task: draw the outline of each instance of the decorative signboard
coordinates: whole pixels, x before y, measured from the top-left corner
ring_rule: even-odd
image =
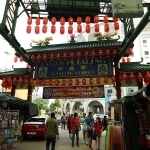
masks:
[[[60,98],[88,98],[104,98],[104,86],[97,86],[93,87],[63,87],[58,88],[44,87],[43,90],[43,99]]]
[[[108,57],[103,57],[101,58],[83,58],[79,59],[63,60],[59,60],[45,61],[37,62],[36,73],[36,77],[39,78],[52,78],[69,77],[73,77],[94,76],[110,76],[111,74],[111,67],[110,58]]]

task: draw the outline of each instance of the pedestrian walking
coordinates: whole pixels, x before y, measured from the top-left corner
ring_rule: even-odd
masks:
[[[72,147],[74,147],[74,142],[75,136],[76,134],[76,145],[79,146],[79,130],[80,124],[79,123],[78,114],[76,113],[74,113],[74,117],[72,119],[71,123],[72,137]]]
[[[83,140],[84,138],[83,144],[87,144],[88,146],[88,141],[87,128],[86,121],[85,123],[86,117],[86,113],[83,113],[83,117],[81,118],[81,122],[83,126]]]
[[[94,120],[92,112],[89,112],[89,116],[87,117],[85,121],[86,121],[87,128],[89,141],[88,140],[89,144],[89,149],[92,150],[92,140],[93,132],[93,128]]]
[[[96,121],[93,126],[93,130],[96,138],[95,140],[95,144],[96,150],[100,150],[100,142],[102,130],[103,126],[100,118],[98,117],[97,116]]]
[[[102,123],[104,127],[103,126],[103,131],[107,129],[108,121],[107,116],[104,116],[104,118],[102,122]]]
[[[65,131],[66,120],[66,116],[64,112],[63,115],[61,117],[61,121],[62,125],[61,127],[63,130],[63,127]]]
[[[69,138],[71,138],[71,123],[73,118],[73,114],[72,113],[68,119],[68,126],[69,134]]]
[[[51,150],[55,150],[55,146],[56,138],[56,136],[59,141],[59,137],[58,124],[55,118],[55,113],[51,113],[51,118],[48,119],[45,126],[45,135],[44,135],[46,139],[46,150],[49,150],[50,144],[51,143],[52,143]]]

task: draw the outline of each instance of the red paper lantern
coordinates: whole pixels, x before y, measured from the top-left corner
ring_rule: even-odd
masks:
[[[117,52],[117,50],[115,48],[112,53],[113,57],[115,57]]]
[[[78,25],[82,23],[82,19],[79,15],[79,17],[77,17],[77,23]]]
[[[68,85],[71,86],[72,86],[73,80],[71,79],[68,80]]]
[[[42,55],[38,54],[37,59],[39,62],[41,60],[41,56]]]
[[[42,80],[42,86],[46,86],[46,80]]]
[[[57,78],[55,81],[55,86],[58,86],[59,84],[59,82]]]
[[[116,76],[114,75],[112,75],[112,81],[113,83],[116,82]]]
[[[105,32],[109,32],[109,25],[110,24],[106,23],[104,25],[104,30]]]
[[[109,57],[110,55],[110,50],[108,48],[106,51],[106,56]]]
[[[95,32],[99,32],[99,24],[95,24]]]
[[[130,62],[130,58],[127,58],[127,62]]]
[[[6,78],[3,78],[2,81],[2,83],[6,83]]]
[[[144,81],[145,85],[148,85],[150,81],[148,80],[150,79],[144,78]]]
[[[14,59],[15,64],[18,60],[18,57],[16,55],[14,58]]]
[[[113,18],[113,21],[116,22],[118,21],[118,18]]]
[[[82,85],[86,85],[86,79],[84,77],[82,80]]]
[[[103,55],[103,51],[101,50],[99,50],[99,56],[102,57]]]
[[[122,58],[122,62],[126,62],[125,58]]]
[[[48,18],[46,17],[44,17],[43,22],[44,25],[47,25],[48,21]]]
[[[40,18],[38,16],[36,19],[36,23],[35,21],[36,25],[40,25]]]
[[[73,28],[70,24],[70,26],[68,26],[68,34],[72,34],[73,32]]]
[[[88,24],[86,24],[86,33],[90,33],[90,25]]]
[[[28,17],[27,24],[30,25],[32,24],[32,17]]]
[[[47,54],[43,54],[43,60],[46,61],[47,59]]]
[[[54,58],[54,54],[52,52],[50,55],[50,60],[52,61]]]
[[[86,24],[90,24],[91,18],[90,20],[90,16],[86,16],[85,20]]]
[[[114,28],[115,30],[119,30],[119,23],[117,22],[114,23]]]
[[[104,17],[104,23],[108,23],[108,16],[106,14]]]
[[[64,52],[63,56],[66,61],[67,56],[67,52]]]
[[[77,56],[80,60],[81,56],[81,52],[79,50],[77,53]]]
[[[34,78],[30,78],[30,85],[33,85],[34,80],[32,79]]]
[[[145,77],[145,78],[149,80],[150,78],[150,73],[147,71],[146,70]]]
[[[125,72],[123,72],[122,75],[122,80],[126,80],[127,78],[127,76]]]
[[[60,53],[57,53],[57,58],[59,61],[60,57]]]
[[[119,81],[120,81],[124,80],[122,78],[122,74],[119,74]]]
[[[129,77],[132,82],[134,79],[134,73],[132,72],[131,71]]]
[[[133,49],[132,48],[128,48],[128,54],[131,55],[133,54]]]
[[[65,86],[66,84],[66,82],[64,78],[62,81],[62,86]]]
[[[80,25],[77,25],[77,32],[80,33],[82,32],[82,25],[78,24]]]
[[[108,77],[106,76],[104,76],[104,83],[108,83]]]
[[[100,77],[97,77],[96,79],[96,83],[99,84],[100,84]]]
[[[52,79],[49,79],[49,86],[52,86],[53,84]]]
[[[24,79],[24,84],[28,84],[28,78],[26,76]]]
[[[30,25],[28,25],[26,29],[26,31],[29,35],[31,33],[31,29],[32,29]]]
[[[8,84],[11,85],[12,83],[12,78],[10,76],[8,79]]]
[[[69,17],[68,21],[69,25],[73,25],[73,18],[71,17]]]
[[[143,78],[142,73],[140,71],[137,75],[138,80],[141,81]]]
[[[35,26],[35,33],[38,34],[40,33],[40,27],[39,26]]]
[[[62,17],[60,19],[60,24],[63,26],[65,23],[65,19],[66,18]]]
[[[60,26],[60,34],[64,34],[65,33],[65,29],[64,26]]]
[[[51,22],[52,25],[55,25],[56,23],[56,17],[52,17]]]
[[[72,60],[74,57],[74,53],[72,52],[70,52],[70,56]]]
[[[56,31],[56,28],[53,24],[51,27],[51,32],[53,35]]]
[[[36,85],[40,85],[40,81],[37,77],[36,81]]]
[[[92,58],[96,57],[95,56],[95,50],[92,50],[91,53]]]
[[[22,84],[23,80],[23,78],[21,77],[19,77],[18,82],[20,84]]]
[[[34,62],[35,58],[35,56],[33,55],[31,55],[31,61]]]
[[[76,79],[75,82],[76,86],[79,86],[80,82],[79,79]]]
[[[21,55],[20,58],[20,62],[24,61],[24,59]]]
[[[42,32],[45,33],[47,32],[47,26],[45,24],[42,29]]]
[[[89,81],[90,85],[93,85],[93,78],[90,78]]]
[[[99,22],[99,18],[98,15],[95,15],[94,18],[94,23],[98,23]]]
[[[30,65],[28,64],[26,64],[26,68],[30,68]]]
[[[17,78],[15,76],[13,79],[13,84],[15,85],[17,82]]]
[[[87,58],[89,54],[88,55],[88,51],[85,51],[85,58]]]

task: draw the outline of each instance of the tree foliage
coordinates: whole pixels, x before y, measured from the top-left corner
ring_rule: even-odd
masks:
[[[54,111],[58,108],[60,108],[60,103],[58,99],[57,99],[52,103],[51,103],[50,107],[50,111]]]

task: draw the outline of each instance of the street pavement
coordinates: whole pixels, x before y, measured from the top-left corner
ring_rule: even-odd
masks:
[[[56,141],[56,146],[55,150],[87,150],[89,149],[87,145],[81,143],[83,142],[82,131],[80,131],[79,138],[79,142],[80,146],[79,147],[77,146],[71,147],[71,139],[69,137],[68,130],[65,130],[59,129],[60,133],[60,139]],[[42,150],[46,149],[46,140],[39,138],[28,138],[28,140],[23,140],[21,136],[20,138],[18,138],[17,146],[17,150]],[[105,150],[105,138],[106,134],[105,130],[102,134],[100,150]],[[93,141],[92,148],[93,146],[93,150],[96,150],[95,145],[95,141]],[[51,148],[49,149],[51,150]]]

